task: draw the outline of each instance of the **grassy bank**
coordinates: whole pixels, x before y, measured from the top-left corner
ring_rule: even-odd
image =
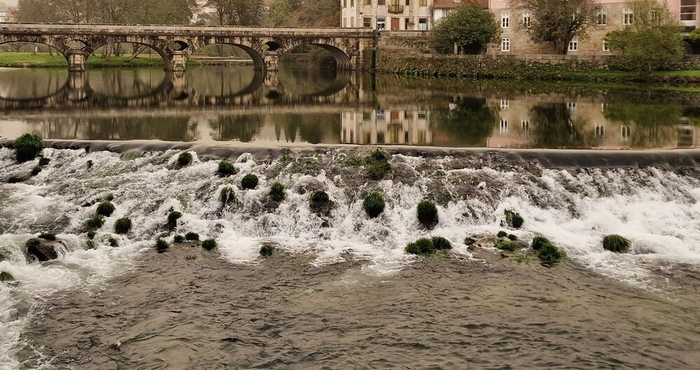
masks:
[[[34,54],[27,52],[5,52],[0,54],[0,67],[21,68],[42,68],[65,67],[67,68],[68,64],[65,58],[60,54],[49,55],[44,53]],[[156,54],[150,57],[145,54],[128,61],[129,56],[112,56],[108,62],[96,55],[91,55],[86,62],[86,68],[100,68],[113,67],[128,68],[151,67],[163,67],[164,63],[160,56]],[[190,60],[186,63],[190,66],[196,66],[201,65],[200,61]]]

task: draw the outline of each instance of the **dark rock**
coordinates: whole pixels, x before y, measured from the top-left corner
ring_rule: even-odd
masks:
[[[26,253],[31,258],[35,258],[41,262],[52,260],[58,258],[58,247],[63,244],[59,241],[48,241],[37,239],[31,239],[26,243],[27,249]]]

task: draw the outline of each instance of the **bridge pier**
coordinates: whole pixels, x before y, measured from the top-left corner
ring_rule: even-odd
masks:
[[[69,65],[69,72],[85,72],[85,63],[86,59],[85,55],[82,51],[78,50],[71,50],[67,56],[67,60]]]
[[[265,68],[266,71],[278,71],[280,58],[276,51],[267,51],[264,56]]]
[[[184,73],[186,69],[186,64],[188,57],[187,53],[183,51],[173,51],[172,53],[170,71],[177,73]],[[168,70],[167,66],[165,70]]]

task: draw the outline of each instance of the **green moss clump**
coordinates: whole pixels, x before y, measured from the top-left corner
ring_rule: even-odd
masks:
[[[115,233],[120,234],[125,234],[129,232],[131,230],[132,226],[132,222],[129,217],[124,217],[117,220],[116,221],[114,225],[114,229]]]
[[[540,249],[543,245],[548,244],[552,244],[548,238],[541,236],[537,236],[532,239],[531,246],[531,248],[536,251]]]
[[[87,236],[89,239],[93,239],[95,237],[96,233],[94,230],[90,230],[87,232]]]
[[[330,199],[328,194],[323,190],[315,190],[310,196],[310,208],[315,211],[319,210],[330,203]]]
[[[7,183],[18,183],[22,182],[26,180],[26,178],[18,176],[10,176],[7,181]]]
[[[242,189],[253,189],[257,187],[259,181],[258,177],[254,174],[246,174],[241,180],[241,185]]]
[[[508,233],[502,230],[498,232],[497,235],[498,238],[503,238],[507,237]]]
[[[108,239],[108,244],[112,247],[118,247],[119,245],[119,243],[117,239],[113,237],[110,236]]]
[[[177,211],[171,211],[168,215],[168,220],[167,225],[170,230],[174,230],[177,226],[177,220],[182,217],[182,213]]]
[[[259,252],[260,256],[265,257],[269,257],[273,255],[275,248],[272,244],[263,244],[261,247]]]
[[[498,240],[496,243],[496,248],[501,249],[499,250],[512,251],[510,252],[516,251],[520,248],[518,246],[515,242],[508,240]]]
[[[468,246],[472,245],[476,243],[476,241],[475,239],[470,237],[466,237],[464,240],[464,244]]]
[[[106,201],[110,202],[114,200],[114,195],[111,193],[109,193],[105,195],[103,200]]]
[[[96,230],[102,227],[105,221],[104,216],[100,215],[95,215],[87,220],[86,222],[86,226],[88,230]]]
[[[43,148],[43,141],[40,135],[33,133],[25,133],[15,140],[12,147],[16,150],[16,158],[18,162],[24,162],[35,159],[40,152]]]
[[[227,186],[221,189],[219,198],[222,204],[224,205],[228,205],[234,202],[236,199],[235,193],[233,188]]]
[[[375,218],[384,211],[385,206],[385,202],[383,196],[377,192],[373,192],[366,197],[363,202],[363,208],[368,216],[371,218]]]
[[[436,249],[433,243],[432,239],[425,238],[421,238],[409,244],[405,247],[405,252],[410,254],[423,255],[428,255],[434,253]]]
[[[544,243],[537,251],[537,255],[540,260],[542,265],[550,267],[560,262],[563,257],[563,252],[559,248],[554,245],[550,243]]]
[[[269,194],[270,199],[276,202],[280,202],[284,200],[285,198],[285,190],[283,185],[279,182],[275,182],[271,187]]]
[[[56,235],[52,233],[41,233],[38,237],[45,240],[54,241],[56,240]]]
[[[450,241],[443,237],[439,236],[432,236],[431,240],[436,250],[448,250],[452,249],[452,245],[451,245]]]
[[[26,248],[32,247],[36,247],[40,245],[41,245],[41,240],[37,238],[32,238],[26,241],[25,245]]]
[[[193,157],[191,153],[189,152],[183,152],[181,153],[180,153],[177,159],[177,161],[178,165],[182,167],[190,165],[193,161]]]
[[[176,234],[174,237],[174,243],[183,243],[185,241],[185,237],[184,236],[180,234]]]
[[[215,239],[207,239],[203,241],[202,242],[202,246],[204,250],[210,251],[217,248],[217,243]]]
[[[35,176],[39,174],[41,172],[43,168],[40,166],[36,166],[32,169],[31,173],[31,176]]]
[[[233,164],[227,161],[224,160],[219,163],[217,172],[219,176],[224,177],[230,176],[236,174],[237,170]]]
[[[111,202],[107,201],[102,201],[98,206],[96,212],[96,214],[101,215],[108,217],[114,212],[115,208],[115,207]]]
[[[96,248],[95,244],[93,240],[87,240],[85,246],[86,249],[88,250],[92,250]]]
[[[8,272],[3,271],[1,272],[0,273],[0,282],[6,282],[15,281],[15,279],[13,275]]]
[[[423,226],[427,228],[431,228],[435,226],[438,222],[438,211],[434,202],[427,200],[422,200],[417,206],[417,217],[419,221]]]
[[[617,234],[612,234],[604,237],[602,241],[603,247],[606,250],[618,253],[623,253],[627,252],[630,246],[630,240],[621,236]]]
[[[39,166],[46,166],[50,163],[50,159],[45,157],[41,157],[39,160]]]
[[[158,252],[161,253],[165,252],[169,247],[170,246],[168,242],[161,238],[158,238],[156,241],[155,247]]]
[[[508,234],[507,237],[510,240],[515,241],[519,238],[516,235],[512,234]]]
[[[199,234],[194,232],[189,232],[185,234],[185,239],[189,241],[199,241]]]
[[[370,154],[365,160],[365,162],[367,165],[366,174],[367,178],[374,180],[380,180],[384,178],[391,170],[391,166],[388,161],[389,159],[389,155],[380,149],[378,148],[373,151]]]
[[[503,213],[505,213],[505,220],[508,225],[509,226],[517,229],[521,227],[523,225],[524,221],[524,220],[520,214],[511,210],[507,210]]]

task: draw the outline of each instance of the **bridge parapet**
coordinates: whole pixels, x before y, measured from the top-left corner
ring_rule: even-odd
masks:
[[[240,47],[250,55],[257,69],[264,70],[277,70],[280,58],[287,52],[301,45],[317,45],[329,51],[336,58],[338,69],[361,70],[362,55],[365,49],[374,45],[377,34],[374,30],[361,28],[322,28],[312,29],[290,28],[190,27],[141,25],[110,25],[26,24],[0,24],[0,44],[10,42],[21,42],[42,43],[55,48],[64,55],[72,72],[84,70],[85,60],[98,48],[111,43],[133,43],[149,46],[163,58],[166,70],[181,72],[185,71],[185,64],[191,53],[204,46],[218,44],[228,44]],[[70,42],[83,46],[75,48],[69,46]]]

